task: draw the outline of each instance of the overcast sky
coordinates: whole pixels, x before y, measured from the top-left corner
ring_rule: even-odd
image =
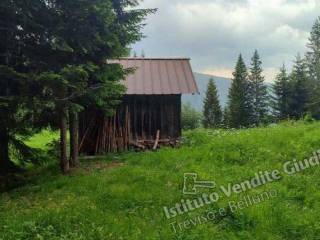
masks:
[[[238,55],[241,51],[248,65],[255,49],[258,49],[262,59],[267,81],[273,81],[274,76],[283,62],[290,68],[297,52],[304,54],[310,30],[315,20],[320,14],[320,0],[315,0],[145,0],[140,6],[150,8],[158,8],[158,12],[147,19],[144,31],[146,38],[132,47],[139,55],[144,50],[147,57],[190,57],[192,61],[193,71],[211,74],[230,78]]]

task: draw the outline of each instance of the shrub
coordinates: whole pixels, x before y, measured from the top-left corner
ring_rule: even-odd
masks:
[[[182,109],[182,122],[181,120],[182,128],[185,130],[189,130],[197,128],[201,126],[202,114],[192,107],[190,103],[186,104],[183,104]]]
[[[306,113],[303,118],[303,121],[306,123],[312,123],[316,120],[312,117],[311,113]]]

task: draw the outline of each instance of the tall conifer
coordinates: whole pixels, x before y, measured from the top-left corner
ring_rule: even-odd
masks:
[[[229,99],[228,106],[228,120],[229,126],[233,128],[248,127],[250,124],[250,117],[251,109],[248,94],[248,75],[246,66],[244,62],[241,54],[240,53],[233,75],[233,79],[232,84],[229,90],[229,96],[228,94]]]
[[[293,118],[298,119],[302,117],[308,111],[310,95],[309,81],[307,74],[307,70],[305,60],[304,58],[303,60],[299,54],[296,58],[294,65],[293,70],[291,74],[289,83],[290,85],[290,95],[289,108],[290,116]]]
[[[203,124],[205,128],[212,128],[220,126],[222,119],[222,112],[221,107],[219,102],[217,89],[213,79],[210,79],[208,85],[204,102],[203,117]]]
[[[267,87],[264,82],[264,76],[261,75],[263,71],[261,66],[262,64],[260,57],[257,50],[255,50],[254,54],[251,60],[251,64],[249,78],[249,95],[251,107],[252,109],[250,123],[256,125],[261,124],[265,119],[268,112],[268,96]]]
[[[273,94],[272,101],[273,113],[276,118],[276,119],[281,120],[287,119],[290,115],[289,108],[290,95],[289,78],[284,64],[280,69],[280,72],[276,75],[276,80],[272,87],[273,89]]]
[[[22,138],[32,134],[31,124],[38,109],[35,105],[34,97],[36,89],[32,72],[39,71],[41,64],[37,63],[35,55],[37,55],[40,49],[39,46],[45,37],[43,21],[47,15],[46,4],[42,1],[30,1],[32,0],[20,1],[4,0],[0,2],[0,175],[8,173],[16,168],[10,157],[10,151],[14,150],[16,157],[20,157],[22,161],[33,159],[34,151],[21,140]]]
[[[155,11],[151,9],[136,9],[140,2],[136,0],[107,0],[58,0],[36,1],[31,0],[19,1],[5,0],[0,3],[0,116],[0,172],[6,172],[10,168],[9,151],[9,145],[14,143],[22,147],[22,142],[14,136],[25,134],[32,127],[30,119],[35,127],[34,120],[41,117],[30,110],[39,109],[43,110],[41,116],[46,115],[52,125],[59,123],[61,135],[61,165],[63,172],[68,172],[70,163],[67,157],[67,132],[70,119],[71,161],[74,165],[77,161],[77,130],[78,111],[86,107],[94,107],[104,113],[110,113],[119,102],[125,90],[120,81],[127,72],[118,64],[109,64],[106,60],[128,55],[130,45],[142,38],[141,30],[144,25],[143,21],[148,14]],[[44,104],[46,108],[38,108],[31,106],[30,102],[35,99]],[[39,121],[39,127],[48,126],[49,122]]]
[[[312,114],[316,119],[320,119],[320,110],[319,106],[320,102],[320,17],[318,17],[313,26],[310,34],[309,41],[307,45],[308,51],[306,55],[308,75],[310,79],[310,86],[311,84],[310,93],[311,95],[309,108]]]

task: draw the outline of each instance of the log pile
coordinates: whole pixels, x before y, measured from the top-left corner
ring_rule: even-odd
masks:
[[[112,153],[124,151],[132,149],[143,150],[155,150],[162,146],[176,146],[181,135],[181,95],[166,96],[140,95],[138,96],[125,96],[122,103],[118,106],[113,116],[107,116],[99,109],[89,108],[80,114],[79,119],[79,143],[80,153],[87,155],[100,155],[106,153]]]
[[[130,146],[136,149],[141,150],[155,150],[161,147],[162,146],[171,147],[175,147],[180,145],[180,141],[177,139],[159,139],[158,141],[156,140],[145,140],[141,139],[139,140],[130,142]]]
[[[80,131],[82,131],[81,136],[79,147],[80,152],[84,152],[88,153],[92,155],[102,154],[108,152],[118,152],[128,150],[130,145],[130,118],[128,108],[126,108],[124,115],[124,119],[120,119],[120,114],[116,114],[112,117],[106,117],[101,114],[94,112],[86,113],[86,117],[82,117],[87,121],[83,124],[87,127],[85,129],[80,127]]]
[[[80,131],[82,131],[79,146],[80,152],[84,152],[91,155],[96,155],[103,154],[107,152],[119,152],[132,149],[139,150],[155,150],[162,146],[169,146],[173,147],[179,145],[179,141],[176,139],[172,139],[168,138],[164,139],[160,139],[160,130],[157,130],[156,136],[153,140],[147,139],[132,139],[130,124],[130,114],[127,108],[124,114],[124,122],[119,119],[119,112],[112,117],[106,117],[95,112],[87,113],[87,116],[82,118],[87,120],[85,129],[80,127]]]

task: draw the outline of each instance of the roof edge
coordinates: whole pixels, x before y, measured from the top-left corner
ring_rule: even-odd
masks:
[[[153,58],[145,57],[121,57],[119,58],[108,59],[111,60],[186,60],[190,61],[192,59],[185,57],[171,57],[173,58],[167,57],[157,57]]]
[[[192,74],[191,73],[192,77],[193,83],[196,90],[195,92],[192,92],[192,94],[199,94],[200,96],[200,92],[196,81],[194,73],[192,69],[190,61],[189,60],[188,66]]]

